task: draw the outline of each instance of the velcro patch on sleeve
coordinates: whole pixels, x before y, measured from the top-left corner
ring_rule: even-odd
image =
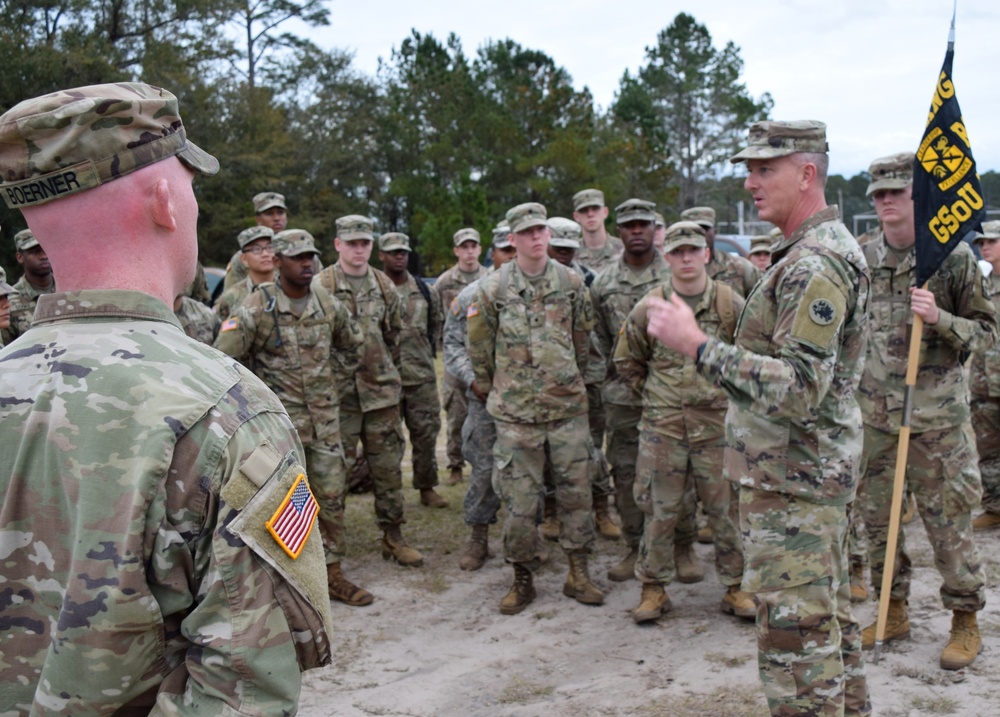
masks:
[[[790,334],[794,340],[803,342],[822,350],[829,350],[844,320],[846,312],[846,297],[835,284],[824,276],[816,274],[810,280],[797,308]]]

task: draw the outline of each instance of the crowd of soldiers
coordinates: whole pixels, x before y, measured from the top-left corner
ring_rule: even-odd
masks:
[[[409,272],[412,238],[396,231],[377,236],[371,218],[353,214],[336,220],[336,263],[323,268],[314,236],[290,225],[285,197],[269,190],[253,197],[256,225],[240,232],[221,295],[209,309],[199,280],[171,296],[174,320],[191,338],[219,349],[247,369],[227,395],[222,371],[199,380],[225,400],[186,433],[172,417],[149,430],[173,429],[186,482],[209,473],[210,434],[246,446],[235,454],[242,481],[222,482],[214,500],[228,512],[209,537],[220,556],[252,574],[244,547],[264,563],[294,633],[300,668],[328,661],[328,612],[288,618],[289,595],[315,602],[318,594],[361,608],[376,598],[346,577],[344,507],[351,468],[363,460],[371,474],[382,558],[419,569],[424,558],[403,536],[402,466],[407,432],[411,444],[413,481],[423,507],[444,508],[435,449],[446,412],[447,484],[457,485],[471,466],[462,509],[470,533],[459,559],[461,570],[478,570],[490,558],[489,531],[503,512],[502,555],[514,573],[498,611],[513,616],[537,599],[533,576],[548,555],[545,540],[557,541],[569,562],[563,595],[590,606],[605,602],[587,564],[597,536],[622,541],[624,556],[606,572],[612,582],[638,581],[635,623],[653,622],[670,609],[669,584],[705,579],[693,543],[713,542],[721,611],[757,623],[761,680],[773,715],[871,714],[862,651],[875,645],[875,625],[860,629],[850,607],[880,585],[887,557],[894,459],[900,428],[908,335],[915,315],[926,325],[915,396],[907,484],[934,551],[944,605],[954,613],[951,635],[939,659],[943,669],[959,669],[973,663],[982,645],[976,615],[985,605],[985,575],[972,532],[1000,527],[1000,353],[995,302],[1000,295],[1000,222],[987,222],[976,240],[989,274],[962,243],[925,287],[915,287],[912,152],[873,161],[869,189],[881,225],[858,244],[823,197],[828,159],[824,124],[816,122],[761,122],[751,126],[747,148],[732,159],[748,165],[746,187],[774,232],[751,239],[749,260],[716,247],[714,209],[694,206],[669,226],[651,201],[631,197],[613,209],[617,238],[606,233],[610,210],[600,189],[586,188],[573,195],[573,218],[551,217],[540,203],[519,204],[491,230],[492,268],[482,267],[480,231],[462,226],[452,236],[457,263],[431,284]],[[59,321],[86,321],[92,305],[115,318],[162,315],[108,291],[86,293],[79,269],[65,271],[71,293],[57,294],[52,266],[31,228],[13,238],[24,275],[12,287],[0,273],[0,330],[18,348],[56,346]],[[153,163],[176,156],[160,178],[150,224],[168,233],[189,217],[175,218],[166,196],[196,171],[211,175],[219,165],[187,141]],[[908,599],[912,566],[900,532],[885,640],[909,636]],[[144,98],[125,115],[159,125],[159,113],[176,114],[175,99],[143,84],[124,90]],[[122,152],[111,133],[79,142],[82,153]],[[72,214],[39,207],[27,210],[48,233]],[[281,527],[291,505],[304,516],[301,536]],[[57,297],[77,297],[82,318],[66,319]],[[248,380],[251,371],[281,402],[270,404]],[[259,426],[240,438],[240,422],[260,410]],[[151,340],[123,353],[159,356]],[[204,363],[207,351],[173,347],[179,354]],[[12,467],[37,450],[23,439]],[[11,512],[22,482],[5,482]],[[170,560],[164,556],[158,589],[170,584]],[[304,630],[322,644],[304,658]],[[440,348],[445,372],[439,391],[434,361]],[[244,525],[244,516],[269,516],[263,527]],[[58,241],[62,272],[73,252]],[[96,368],[82,364],[69,374],[85,377]],[[290,419],[292,439],[274,432]],[[212,581],[234,579],[218,565]],[[308,541],[314,513],[320,541]],[[370,264],[376,241],[381,271]]]

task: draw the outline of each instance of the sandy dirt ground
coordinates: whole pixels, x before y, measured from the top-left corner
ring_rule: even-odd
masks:
[[[629,616],[641,592],[638,582],[609,582],[605,572],[625,553],[620,543],[598,539],[590,573],[607,597],[603,607],[583,606],[561,594],[567,561],[558,546],[550,542],[550,561],[536,574],[537,600],[518,616],[501,616],[497,605],[511,582],[512,570],[497,556],[476,573],[461,572],[457,562],[468,531],[460,514],[465,485],[439,489],[452,505],[437,511],[421,506],[408,478],[404,476],[408,540],[425,554],[425,565],[418,569],[403,568],[380,558],[370,495],[349,496],[347,514],[350,545],[344,572],[376,595],[374,604],[360,609],[333,602],[335,664],[305,674],[300,715],[307,717],[393,715],[495,717],[598,717],[607,715],[753,717],[769,714],[758,682],[753,624],[719,612],[723,589],[715,579],[711,545],[696,546],[707,575],[703,583],[669,586],[672,610],[655,623],[638,627]],[[923,527],[916,521],[905,528],[915,567],[914,592],[910,602],[912,638],[885,646],[879,664],[867,664],[875,716],[888,717],[935,715],[1000,716],[1000,603],[1000,531],[977,535],[989,582],[987,609],[980,615],[984,649],[972,667],[954,673],[939,669],[938,658],[949,633],[950,613],[941,608],[938,577]],[[862,625],[874,620],[876,606],[870,600],[855,607]],[[491,547],[499,548],[499,525],[491,529]]]

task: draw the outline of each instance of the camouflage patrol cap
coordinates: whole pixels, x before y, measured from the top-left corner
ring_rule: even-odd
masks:
[[[500,221],[492,231],[492,248],[505,249],[510,247],[510,227],[505,219]]]
[[[771,253],[772,237],[769,235],[760,235],[751,237],[749,254],[764,253]]]
[[[829,148],[826,139],[826,123],[813,120],[801,120],[799,121],[767,121],[755,122],[750,126],[748,134],[748,146],[729,159],[733,164],[752,159],[768,159],[782,157],[796,153],[827,153]]]
[[[665,237],[664,253],[669,253],[682,246],[693,246],[697,248],[707,248],[707,239],[705,229],[695,222],[682,220],[674,223],[667,227]]]
[[[9,208],[31,207],[94,188],[175,155],[190,168],[206,175],[215,175],[219,169],[218,160],[187,140],[175,96],[164,89],[142,83],[116,83],[89,86],[56,92],[21,102],[0,116],[0,192]]]
[[[914,152],[902,152],[880,158],[873,161],[869,168],[869,172],[871,179],[866,191],[866,196],[870,196],[875,192],[881,190],[893,190],[904,189],[913,181],[913,171],[915,156]]]
[[[708,229],[714,228],[716,219],[716,212],[712,207],[692,207],[681,212],[680,216],[681,220],[694,222]]]
[[[658,212],[654,212],[654,216],[655,218],[654,222],[657,227],[661,227],[665,228],[666,226],[665,220],[662,214]]]
[[[551,237],[549,243],[552,247],[580,249],[580,239],[582,235],[582,229],[578,223],[567,218],[561,217],[548,218],[548,225],[551,232]]]
[[[589,188],[580,191],[573,195],[574,212],[579,211],[584,208],[592,206],[605,207],[605,198],[602,191],[594,188]]]
[[[294,257],[308,252],[317,255],[321,253],[316,249],[314,238],[309,232],[299,229],[286,229],[274,235],[272,241],[275,255]]]
[[[537,226],[547,227],[547,213],[545,207],[538,203],[525,203],[516,206],[506,212],[506,219],[511,229],[511,233],[516,234]]]
[[[410,247],[410,239],[406,234],[395,232],[390,232],[381,235],[379,239],[379,250],[383,252],[387,252],[400,250],[404,250],[408,252],[412,251]]]
[[[15,234],[14,238],[15,248],[18,253],[40,245],[30,229],[25,229]]]
[[[278,207],[287,211],[287,207],[285,201],[285,197],[281,194],[273,192],[262,192],[254,196],[252,200],[256,214],[260,214],[272,208]]]
[[[993,220],[982,223],[982,231],[976,233],[974,241],[977,242],[983,239],[1000,239],[1000,220]]]
[[[481,238],[479,232],[475,229],[470,227],[466,227],[460,229],[453,234],[453,243],[456,248],[466,241],[473,241],[478,244],[481,244]]]
[[[269,227],[258,225],[242,230],[237,237],[240,249],[242,249],[252,242],[262,238],[273,239],[274,235],[273,230]]]
[[[373,222],[367,217],[360,215],[347,215],[336,220],[337,237],[344,241],[355,240],[365,240],[374,241],[373,226]]]
[[[6,282],[6,274],[4,269],[0,266],[0,297],[7,296],[11,294],[15,293],[15,291],[11,285]]]
[[[616,218],[616,224],[623,224],[632,221],[642,221],[655,222],[655,203],[637,198],[630,198],[615,208]]]

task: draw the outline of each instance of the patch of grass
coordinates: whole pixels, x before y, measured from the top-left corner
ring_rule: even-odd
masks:
[[[763,696],[758,689],[721,688],[711,693],[661,697],[651,703],[637,707],[634,713],[646,717],[704,717],[709,714],[713,717],[769,717],[769,711]]]
[[[952,698],[936,695],[931,696],[921,696],[915,697],[910,700],[910,705],[914,709],[931,714],[939,715],[944,714],[955,714],[959,707],[958,701]]]
[[[497,701],[502,704],[523,703],[529,703],[550,696],[555,689],[551,686],[543,685],[514,676],[499,696]]]
[[[752,659],[750,655],[735,656],[731,656],[720,653],[708,653],[704,655],[704,659],[710,662],[722,665],[729,668],[735,668],[743,665]]]

